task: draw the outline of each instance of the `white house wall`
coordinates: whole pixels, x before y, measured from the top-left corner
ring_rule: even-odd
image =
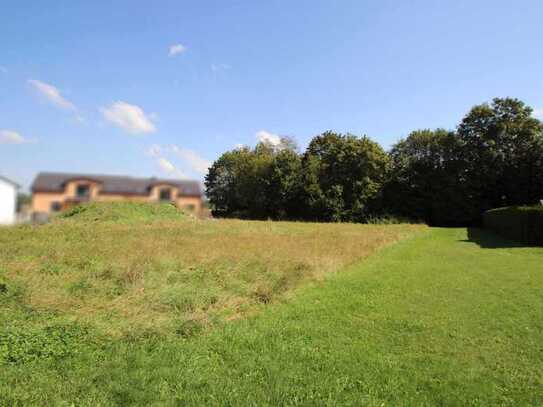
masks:
[[[15,223],[16,203],[16,187],[13,185],[0,179],[0,225],[9,225]]]

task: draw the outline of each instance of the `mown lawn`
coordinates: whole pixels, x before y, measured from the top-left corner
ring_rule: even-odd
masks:
[[[48,329],[34,322],[35,318],[45,319],[44,313],[30,308],[16,311],[18,322],[4,330],[4,337],[20,348],[19,359],[4,363],[0,372],[0,404],[32,403],[36,404],[115,405],[507,405],[542,405],[543,398],[543,249],[519,247],[484,232],[459,229],[423,229],[396,244],[386,247],[362,262],[348,266],[339,273],[327,273],[320,282],[297,288],[292,296],[259,307],[254,314],[183,336],[151,331],[146,335],[94,335],[96,327],[80,324],[58,326],[59,310],[49,316],[58,324]],[[25,317],[44,353],[36,361],[27,354],[35,344],[19,328],[24,328]]]

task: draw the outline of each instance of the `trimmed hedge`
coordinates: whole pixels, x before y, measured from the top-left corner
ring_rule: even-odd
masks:
[[[517,206],[515,207],[507,207],[490,210],[483,214],[483,224],[485,228],[493,231],[498,234],[510,239],[518,241],[527,244],[543,246],[543,206]]]

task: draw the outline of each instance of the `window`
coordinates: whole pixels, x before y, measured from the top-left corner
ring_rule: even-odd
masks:
[[[57,212],[61,211],[62,207],[62,204],[60,202],[56,201],[52,202],[51,201],[50,208],[51,212]]]
[[[86,184],[79,184],[81,185],[77,185],[76,192],[76,196],[79,198],[88,198],[90,195],[90,186]]]
[[[167,188],[165,188],[160,190],[160,201],[171,201],[171,189]]]

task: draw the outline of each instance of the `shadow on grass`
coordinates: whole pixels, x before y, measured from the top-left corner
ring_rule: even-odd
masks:
[[[479,228],[470,227],[467,228],[468,234],[468,239],[464,240],[461,240],[461,242],[470,242],[475,243],[482,248],[491,249],[507,248],[511,248],[534,247],[534,246],[525,244],[507,239],[500,236],[490,231]]]

